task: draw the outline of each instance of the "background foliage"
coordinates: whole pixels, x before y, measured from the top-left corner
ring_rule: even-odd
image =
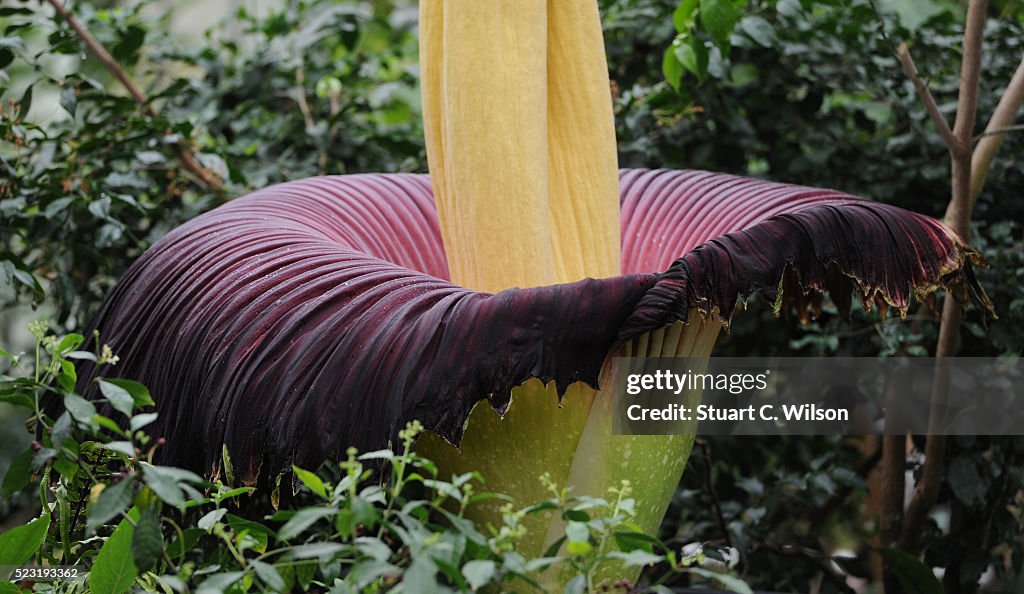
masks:
[[[144,88],[158,117],[146,116],[44,3],[8,1],[0,10],[0,278],[0,344],[13,351],[31,347],[38,338],[17,332],[27,317],[45,317],[60,336],[79,329],[127,265],[159,236],[189,218],[245,191],[287,179],[326,173],[425,170],[418,100],[414,5],[408,1],[342,2],[295,0],[277,10],[239,11],[227,24],[193,39],[169,32],[169,18],[134,3],[77,3],[73,12]],[[953,111],[962,17],[957,4],[930,0],[819,2],[811,0],[602,0],[622,166],[713,169],[846,190],[939,217],[949,196],[947,152],[893,56],[893,45],[906,40],[947,116]],[[705,440],[694,456],[660,535],[670,547],[706,542],[711,558],[734,549],[739,573],[756,587],[786,591],[839,591],[871,578],[873,522],[868,486],[875,459],[872,443],[828,438],[770,440],[716,438]],[[973,592],[983,571],[1008,584],[1021,572],[1024,442],[1016,438],[957,438],[949,448],[947,480],[932,522],[924,561],[945,570],[945,590]],[[973,242],[993,266],[979,274],[1002,319],[990,326],[970,311],[961,332],[961,355],[1019,355],[1024,345],[1024,208],[1019,198],[1024,182],[1024,134],[1009,135],[976,208]],[[861,315],[846,323],[829,311],[807,326],[773,316],[756,302],[718,347],[726,354],[925,355],[934,348],[935,323],[927,316],[881,322]],[[979,121],[984,122],[1024,51],[1020,5],[995,3],[986,33]],[[0,473],[30,450],[20,411],[0,416]],[[5,529],[37,514],[38,492],[28,488],[0,503]],[[179,166],[174,144],[182,144],[225,183],[222,191],[207,187]],[[56,467],[56,461],[30,455],[33,471]],[[693,573],[670,573],[668,585],[696,580]],[[231,555],[230,546],[221,538],[206,550]],[[130,469],[136,483],[145,484],[146,470]],[[223,522],[237,540],[245,529]],[[908,472],[917,473],[919,460],[909,457]],[[315,502],[315,498],[295,501],[296,509]]]

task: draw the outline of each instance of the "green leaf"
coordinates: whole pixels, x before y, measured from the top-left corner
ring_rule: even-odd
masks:
[[[95,406],[92,403],[78,395],[69,393],[64,395],[64,405],[66,409],[75,420],[92,425],[93,418],[97,413]]]
[[[165,502],[180,509],[184,507],[185,503],[185,496],[183,491],[179,485],[177,479],[171,474],[163,471],[163,467],[159,467],[145,464],[143,472],[143,478],[146,485],[159,497]]]
[[[300,479],[302,483],[314,493],[324,499],[328,499],[328,495],[326,487],[322,480],[314,473],[302,469],[293,465],[292,467],[296,477]]]
[[[723,55],[728,55],[729,39],[733,32],[739,16],[732,4],[731,0],[700,0],[700,19],[704,29],[710,36],[714,42],[722,51]]]
[[[251,560],[250,564],[258,578],[271,590],[278,592],[284,591],[286,587],[285,582],[275,567],[267,563],[256,560]]]
[[[213,509],[197,521],[197,527],[206,531],[210,531],[223,517],[227,512],[226,508]]]
[[[680,87],[681,79],[684,72],[683,67],[676,57],[674,47],[670,47],[665,50],[663,57],[662,72],[667,82],[678,92]]]
[[[77,95],[76,88],[72,86],[64,86],[61,91],[59,103],[64,110],[68,112],[71,116],[75,115],[77,107]]]
[[[703,83],[706,79],[708,70],[709,56],[708,51],[703,41],[695,37],[692,37],[684,41],[681,45],[675,46],[675,55],[677,59],[684,68],[697,76],[698,82]]]
[[[133,432],[137,431],[154,422],[159,415],[156,413],[142,413],[132,417],[130,421],[130,430]]]
[[[48,513],[28,523],[11,529],[0,535],[0,565],[22,565],[32,558],[44,541],[50,524],[50,517]]]
[[[135,406],[139,407],[150,406],[155,404],[148,389],[141,383],[133,380],[121,379],[106,379],[100,381],[105,383],[112,384],[121,388],[129,393],[133,399]]]
[[[985,502],[986,498],[987,485],[979,473],[976,463],[968,455],[959,455],[951,461],[948,472],[947,480],[955,496],[969,507],[976,507]]]
[[[590,532],[588,527],[585,523],[579,522],[571,521],[566,524],[565,533],[570,542],[588,542],[590,538]]]
[[[18,455],[11,463],[4,477],[2,485],[2,491],[3,497],[7,498],[25,488],[29,483],[31,476],[31,463],[33,455],[31,447]]]
[[[181,537],[177,537],[167,546],[167,554],[171,557],[180,557],[192,549],[198,542],[201,536],[205,533],[204,530],[197,528],[187,528],[182,533]]]
[[[900,584],[903,592],[907,594],[944,594],[943,588],[931,569],[916,557],[906,552],[890,548],[882,548],[877,550],[887,563]]]
[[[145,513],[135,527],[131,547],[134,560],[139,572],[145,572],[155,567],[161,557],[164,545],[158,517],[155,513]]]
[[[105,487],[90,509],[87,522],[87,531],[91,531],[121,513],[130,505],[132,497],[131,485],[134,477],[128,476],[116,483]]]
[[[316,558],[331,556],[349,547],[348,546],[337,542],[317,542],[315,543],[310,543],[297,546],[291,549],[291,555],[293,559]]]
[[[115,44],[111,50],[113,56],[119,63],[130,62],[134,62],[136,53],[143,44],[146,34],[146,29],[138,25],[130,25],[124,31],[119,41]]]
[[[663,548],[664,546],[658,539],[643,532],[615,532],[614,537],[618,548],[624,552],[629,552],[635,550],[641,550],[647,552],[653,552],[655,546]]]
[[[676,31],[680,33],[691,33],[695,23],[694,17],[698,6],[698,0],[682,0],[673,13],[673,21]]]
[[[496,572],[496,565],[494,561],[490,560],[472,560],[465,564],[462,569],[462,574],[472,589],[476,590],[488,583],[494,576]]]
[[[229,586],[231,586],[244,576],[244,572],[239,571],[218,573],[211,576],[202,582],[196,590],[196,594],[221,594],[227,590]]]
[[[730,72],[730,86],[737,88],[743,87],[757,81],[760,75],[759,70],[756,65],[749,63],[741,63],[733,66]]]
[[[35,82],[27,87],[18,103],[20,106],[19,114],[22,119],[24,119],[28,113],[31,107],[33,99],[33,91]]]
[[[10,49],[5,47],[0,47],[0,69],[6,68],[13,60],[15,56],[14,52]]]
[[[771,24],[762,17],[752,15],[743,18],[739,23],[739,28],[756,43],[761,46],[767,48],[773,47],[779,42],[774,29]]]
[[[96,594],[121,594],[128,590],[139,573],[132,552],[132,545],[134,534],[134,528],[129,519],[139,521],[139,511],[134,509],[129,512],[129,517],[122,520],[114,531],[101,548],[90,571],[88,581],[91,591]]]
[[[278,534],[279,540],[288,540],[298,535],[321,518],[327,517],[336,513],[336,510],[331,508],[306,508],[300,510],[296,513],[283,525]]]
[[[644,551],[640,549],[635,549],[629,552],[615,551],[608,553],[610,557],[622,560],[628,566],[643,566],[652,565],[660,562],[665,559],[663,555],[658,555]]]
[[[9,360],[13,365],[17,365],[18,361],[17,357],[16,357],[0,347],[0,357]]]
[[[133,397],[127,390],[120,386],[109,381],[102,379],[98,381],[101,392],[108,400],[113,408],[128,417],[131,417],[135,402]]]
[[[255,542],[251,546],[252,550],[262,554],[266,551],[270,538],[273,533],[270,529],[260,523],[231,514],[227,514],[227,520],[228,524],[235,533],[246,532],[248,538]]]
[[[563,590],[563,594],[583,594],[586,589],[586,580],[584,575],[581,574],[576,576],[567,583]]]
[[[125,441],[113,441],[101,445],[102,448],[117,452],[125,455],[130,459],[135,457],[136,454],[135,449],[131,442]]]

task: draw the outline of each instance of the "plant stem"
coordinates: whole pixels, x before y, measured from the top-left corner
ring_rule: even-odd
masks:
[[[82,23],[75,18],[59,0],[47,0],[61,18],[71,27],[93,55],[99,60],[110,73],[114,75],[125,88],[146,115],[154,118],[157,114],[143,92],[127,73],[116,61],[99,41],[95,39]],[[182,165],[196,176],[201,183],[211,190],[218,191],[222,189],[222,181],[216,176],[197,162],[193,153],[180,142],[174,142],[173,146]]]
[[[945,221],[966,240],[969,236],[969,225],[972,206],[972,154],[971,141],[976,118],[983,34],[988,0],[971,0],[968,9],[961,67],[957,114],[952,132],[952,141],[947,140],[951,159],[952,195],[945,214]],[[915,489],[905,513],[899,543],[904,550],[916,552],[920,534],[928,514],[935,502],[944,476],[946,440],[944,435],[936,434],[942,421],[941,406],[948,388],[941,366],[937,371],[932,396],[932,403],[922,476]],[[936,357],[941,359],[955,355],[961,320],[961,307],[948,293],[944,300]]]

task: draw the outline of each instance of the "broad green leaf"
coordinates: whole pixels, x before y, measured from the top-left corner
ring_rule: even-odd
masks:
[[[691,33],[695,22],[694,16],[697,9],[699,0],[681,0],[673,14],[673,21],[676,31],[680,33]]]
[[[4,499],[9,497],[27,486],[31,477],[31,464],[33,453],[30,447],[18,455],[11,463],[4,477],[2,485],[2,492]]]
[[[46,514],[24,525],[18,526],[0,534],[0,565],[22,565],[32,558],[44,541],[50,524],[50,514]]]
[[[563,594],[583,594],[586,589],[586,580],[584,575],[581,574],[576,576],[566,584],[563,590]]]
[[[635,550],[641,550],[649,553],[653,551],[655,546],[662,547],[664,546],[658,539],[643,532],[615,532],[614,536],[619,549],[624,552],[629,552]]]
[[[197,521],[197,527],[206,531],[210,531],[221,519],[227,512],[226,508],[213,509]]]
[[[665,50],[663,57],[662,68],[663,74],[667,82],[677,91],[679,91],[681,80],[684,70],[682,65],[677,58],[674,50],[675,48],[671,46]]]
[[[629,552],[615,551],[608,553],[610,557],[622,560],[628,566],[641,566],[652,565],[660,562],[665,559],[663,555],[658,555],[647,552],[640,549],[635,549]]]
[[[131,417],[135,402],[133,396],[124,388],[107,380],[100,380],[98,381],[102,395],[107,398],[113,408],[128,417]]]
[[[944,594],[944,590],[931,569],[916,557],[906,552],[890,548],[884,548],[877,550],[887,563],[906,594]]]
[[[307,471],[293,465],[292,467],[295,474],[307,488],[322,498],[327,499],[328,495],[326,487],[322,480],[313,472]]]
[[[64,399],[64,404],[66,409],[71,415],[75,419],[83,423],[92,424],[93,418],[97,413],[95,406],[87,400],[75,394],[65,394]]]
[[[173,558],[182,556],[193,548],[205,531],[198,528],[188,528],[183,531],[181,537],[176,536],[167,547],[167,555]]]
[[[953,492],[957,498],[969,507],[976,507],[985,502],[987,486],[978,471],[977,464],[969,455],[958,455],[951,461],[948,472],[947,480]]]
[[[143,468],[143,479],[146,485],[164,501],[173,506],[179,508],[183,508],[186,501],[184,493],[174,476],[164,471],[163,467],[145,465]]]
[[[494,576],[496,572],[496,565],[494,561],[490,560],[472,560],[465,564],[462,569],[462,574],[472,589],[476,590],[489,582]]]
[[[737,11],[733,6],[731,0],[700,0],[700,19],[704,28],[717,46],[722,49],[723,54],[727,54],[728,45],[739,15]]]
[[[278,533],[279,540],[288,540],[297,536],[307,528],[319,520],[334,514],[337,510],[330,508],[306,508],[298,511],[284,524]]]
[[[231,586],[244,576],[244,572],[240,571],[234,571],[215,574],[209,577],[200,584],[196,590],[196,594],[221,594],[227,590],[229,586]]]
[[[131,442],[125,441],[112,441],[101,445],[102,448],[117,452],[125,455],[130,459],[136,456],[135,448]]]
[[[291,549],[291,556],[296,559],[325,557],[330,556],[347,548],[349,546],[335,542],[319,542],[317,543],[310,543],[297,546]]]
[[[73,333],[69,333],[62,338],[54,348],[54,351],[62,355],[74,350],[84,342],[85,338],[81,334]]]
[[[124,511],[131,504],[133,476],[129,476],[111,485],[106,486],[90,508],[87,523],[87,531],[91,531]]]
[[[89,573],[88,582],[91,591],[95,594],[122,594],[127,591],[139,573],[132,552],[132,545],[134,534],[134,528],[127,517],[119,523],[117,527],[101,548]],[[136,522],[140,516],[138,511],[133,509],[128,515]]]
[[[770,23],[762,17],[751,15],[745,17],[739,21],[739,29],[759,45],[766,48],[773,47],[779,42],[774,29]]]
[[[30,111],[33,99],[33,92],[35,84],[34,82],[27,87],[18,103],[20,106],[19,114],[23,120]]]
[[[130,421],[130,430],[133,432],[137,431],[154,422],[159,415],[156,413],[141,413],[132,417]]]
[[[145,513],[135,527],[131,547],[134,560],[139,572],[145,572],[155,567],[161,556],[164,544],[158,517],[155,513]]]
[[[272,530],[260,523],[231,514],[227,514],[227,521],[232,530],[236,533],[246,532],[248,538],[253,540],[255,544],[251,544],[251,549],[261,554],[265,552],[271,536],[274,534]]]
[[[59,103],[64,110],[68,112],[71,116],[75,115],[77,108],[77,91],[75,87],[71,86],[64,86],[61,91]]]
[[[276,568],[270,564],[256,560],[251,560],[250,564],[258,578],[272,591],[279,592],[284,591],[286,587],[285,582]]]
[[[153,405],[155,404],[148,389],[141,383],[133,380],[119,379],[107,379],[101,381],[120,387],[129,393],[133,399],[135,406],[140,407]]]

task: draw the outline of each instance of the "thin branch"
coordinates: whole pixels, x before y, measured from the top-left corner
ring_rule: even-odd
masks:
[[[912,83],[927,111],[947,145],[951,148],[956,144],[953,134],[926,84],[920,77],[906,43],[901,43],[897,49],[896,55],[906,75]]]
[[[1014,125],[987,130],[977,135],[972,139],[975,143],[987,137],[994,136],[1000,136],[1011,132],[1024,131],[1024,124]],[[977,155],[976,154],[971,164],[977,163]]]
[[[1024,59],[1022,59],[992,115],[980,140],[974,149],[971,168],[971,196],[970,203],[973,208],[984,185],[985,179],[992,162],[1005,137],[1006,132],[1024,129],[1024,126],[1011,126],[1024,101]]]
[[[146,115],[150,117],[155,117],[156,113],[143,92],[100,42],[94,38],[91,34],[67,9],[59,0],[47,0],[61,18],[72,28],[88,49],[125,88]],[[191,172],[206,186],[211,190],[218,191],[222,188],[222,181],[216,176],[197,162],[193,153],[179,142],[175,142],[173,146],[182,165]]]
[[[833,558],[819,551],[798,545],[777,544],[766,542],[756,542],[753,546],[754,550],[762,549],[780,555],[805,559],[820,569],[825,577],[841,592],[853,594],[853,590],[846,582],[848,576],[841,569],[837,570]]]
[[[953,130],[953,142],[950,146],[952,187],[952,194],[945,216],[946,222],[966,240],[969,236],[969,224],[972,207],[971,194],[971,180],[972,162],[971,139],[976,118],[983,34],[988,0],[971,0],[969,4],[964,39],[957,113]],[[917,483],[905,513],[900,539],[901,548],[909,552],[916,552],[920,535],[926,519],[937,498],[945,470],[946,437],[938,433],[938,428],[943,421],[943,404],[949,386],[946,369],[940,365],[933,385],[929,432],[925,448],[925,457],[921,480]],[[936,358],[954,357],[962,318],[961,307],[948,293],[944,300]]]

